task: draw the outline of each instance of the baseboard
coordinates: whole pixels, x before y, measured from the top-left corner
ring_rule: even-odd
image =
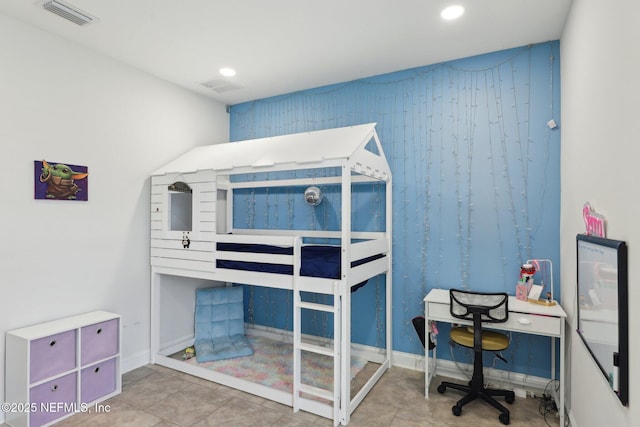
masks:
[[[135,369],[146,365],[150,363],[150,350],[144,350],[126,358],[121,358],[121,373],[126,373]]]
[[[425,368],[424,357],[416,354],[394,351],[393,350],[392,357],[392,365],[403,368],[408,369],[424,372]]]
[[[293,342],[293,332],[291,331],[262,326],[253,324],[244,328],[247,335],[254,335],[266,337],[274,340],[291,343]],[[355,355],[376,363],[384,363],[386,356],[386,350],[381,348],[354,343],[351,343],[351,354]],[[303,341],[320,346],[327,347],[333,346],[333,339],[317,337],[313,335],[301,334]]]
[[[569,421],[569,426],[577,426],[577,423],[574,417],[572,410],[569,410],[567,413],[567,414]]]
[[[550,379],[541,377],[492,368],[485,368],[484,372],[485,378],[492,386],[526,390],[530,394],[541,395],[549,383]],[[467,372],[471,372],[473,368],[472,364],[458,363],[442,359],[438,359],[438,375],[461,380],[468,380],[469,378],[460,368],[464,369]],[[409,353],[397,352],[393,352],[393,366],[425,372],[425,360],[424,356]]]

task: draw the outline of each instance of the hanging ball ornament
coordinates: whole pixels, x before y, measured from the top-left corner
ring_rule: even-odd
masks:
[[[304,193],[304,198],[306,203],[312,206],[318,206],[322,202],[323,196],[321,191],[318,187],[312,186],[306,189]]]

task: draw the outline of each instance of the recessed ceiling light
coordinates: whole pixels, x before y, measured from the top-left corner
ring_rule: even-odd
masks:
[[[231,77],[236,75],[236,71],[234,69],[230,68],[221,68],[219,71],[220,75],[227,77]]]
[[[442,10],[441,15],[442,18],[446,20],[451,20],[459,18],[464,12],[464,7],[463,7],[459,5],[452,5]]]

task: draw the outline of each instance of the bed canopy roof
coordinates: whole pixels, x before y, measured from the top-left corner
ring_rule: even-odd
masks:
[[[390,178],[391,173],[375,129],[375,123],[301,133],[204,146],[194,148],[152,173],[152,175],[161,175],[169,173],[185,173],[203,170],[213,170],[228,174],[235,174],[297,169],[307,169],[339,166],[346,162],[352,171],[385,181]]]

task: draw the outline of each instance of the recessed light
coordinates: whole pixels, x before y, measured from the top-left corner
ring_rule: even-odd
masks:
[[[446,20],[451,20],[459,18],[464,12],[464,7],[463,7],[459,5],[452,5],[442,10],[441,15],[442,18]]]
[[[221,68],[219,71],[220,75],[227,77],[231,77],[236,75],[236,71],[234,69],[230,68]]]

